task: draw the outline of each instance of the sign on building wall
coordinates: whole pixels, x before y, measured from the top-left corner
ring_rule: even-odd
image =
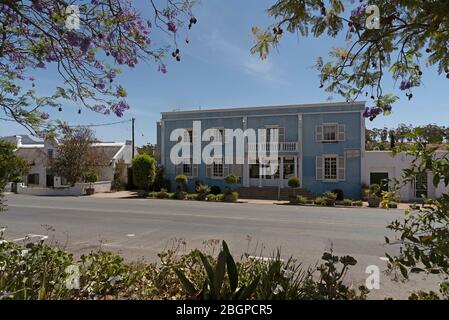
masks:
[[[361,156],[361,152],[360,149],[350,149],[345,151],[346,155],[346,158],[357,158]]]

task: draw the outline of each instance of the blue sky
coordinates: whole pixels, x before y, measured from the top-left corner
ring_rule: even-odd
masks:
[[[249,53],[253,42],[251,26],[267,27],[272,21],[264,11],[274,1],[246,0],[203,0],[201,4],[194,9],[199,22],[189,34],[190,45],[183,44],[184,37],[180,38],[182,62],[178,63],[171,57],[167,58],[169,72],[165,75],[157,71],[157,64],[150,62],[141,64],[131,71],[125,69],[119,80],[128,90],[128,103],[132,106],[123,119],[136,118],[136,145],[156,141],[155,123],[160,119],[160,112],[181,109],[215,108],[324,102],[331,96],[319,88],[319,80],[317,72],[312,67],[318,56],[326,57],[327,52],[334,47],[343,45],[342,39],[311,38],[305,39],[289,34],[284,37],[278,51],[274,50],[266,61],[262,61]],[[402,98],[394,107],[393,115],[387,117],[381,116],[372,123],[367,121],[368,127],[394,126],[400,123],[410,123],[417,125],[432,123],[449,126],[448,80],[443,76],[438,76],[434,70],[424,69],[424,84],[414,92],[415,98],[409,102],[403,93],[398,90],[393,91]],[[52,116],[67,121],[72,125],[108,123],[120,120],[114,116],[103,116],[85,109],[79,116],[75,107],[67,105],[62,112],[50,112]],[[131,137],[131,124],[119,125],[95,128],[97,138],[109,141],[123,141]],[[49,69],[37,81],[38,91],[44,93],[51,93],[61,79]],[[13,123],[0,122],[0,136],[26,133],[25,129]],[[158,34],[153,41],[163,45],[168,39]],[[138,0],[140,8],[147,8],[148,1]],[[332,101],[342,101],[341,97],[335,95]]]

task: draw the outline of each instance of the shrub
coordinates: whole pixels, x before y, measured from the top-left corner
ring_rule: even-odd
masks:
[[[324,206],[326,205],[326,199],[323,197],[317,197],[314,201],[314,203],[315,205]]]
[[[217,195],[211,194],[209,194],[206,196],[206,200],[209,201],[217,201]]]
[[[157,198],[162,199],[168,198],[167,190],[165,189],[161,189],[161,191],[157,193]]]
[[[326,206],[335,206],[336,198],[337,200],[337,195],[335,193],[331,192],[326,192],[323,195],[324,200],[325,198],[325,202]]]
[[[308,203],[308,199],[306,197],[302,196],[297,196],[296,199],[297,199],[297,203],[303,205],[307,204]]]
[[[197,200],[202,201],[206,200],[207,195],[210,193],[210,187],[206,185],[200,185],[196,187],[196,190],[198,194],[197,196]]]
[[[344,199],[343,202],[344,206],[352,206],[353,202],[351,199]]]
[[[231,192],[231,191],[226,193],[222,196],[224,196],[223,201],[230,202],[236,202],[238,200],[239,194],[236,192]]]
[[[186,191],[187,189],[187,184],[188,180],[187,176],[183,175],[177,175],[175,178],[175,180],[178,184],[179,191]]]
[[[132,161],[132,165],[133,181],[134,185],[141,189],[148,191],[153,183],[155,178],[156,168],[156,162],[154,158],[146,154],[138,154]]]
[[[230,174],[225,178],[225,182],[230,185],[233,185],[238,183],[238,177],[231,173],[232,174]]]
[[[170,184],[170,180],[166,179],[165,176],[165,169],[164,167],[159,165],[157,168],[154,182],[152,186],[152,190],[156,191],[160,191],[162,189],[170,190],[171,186]]]
[[[344,194],[343,190],[339,189],[335,189],[331,192],[335,194],[336,194],[336,201],[344,201]]]
[[[380,204],[381,208],[387,209],[392,208],[397,208],[397,204],[400,198],[396,190],[392,190],[390,191],[382,191],[382,198]]]
[[[188,199],[186,200],[197,200],[198,195],[196,194],[187,194],[186,198]]]
[[[294,189],[299,188],[300,186],[300,182],[298,177],[292,177],[288,179],[288,186]]]
[[[221,194],[221,188],[218,186],[212,186],[210,192],[211,193],[214,195],[218,195]]]
[[[352,202],[352,206],[361,207],[363,206],[363,204],[362,200],[357,200]]]

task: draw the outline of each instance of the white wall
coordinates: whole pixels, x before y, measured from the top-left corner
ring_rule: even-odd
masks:
[[[95,189],[95,193],[107,192],[111,190],[111,181],[101,181],[94,183],[90,184],[86,183],[76,183],[74,187],[52,188],[32,187],[28,187],[22,183],[18,184],[17,193],[20,194],[32,195],[41,196],[81,196],[85,193],[85,189],[91,186]]]
[[[414,157],[401,153],[393,157],[389,151],[367,151],[365,154],[365,169],[362,175],[362,183],[369,185],[370,183],[370,174],[373,173],[382,173],[380,172],[388,173],[390,179],[396,178],[401,181],[403,170],[409,168]],[[449,188],[443,187],[445,186],[441,183],[436,189],[432,182],[433,176],[430,172],[428,175],[428,198],[440,197],[444,193],[449,193]],[[412,183],[408,183],[399,190],[400,196],[402,201],[411,201],[416,200],[414,187]],[[438,152],[437,155],[443,155],[445,152]]]

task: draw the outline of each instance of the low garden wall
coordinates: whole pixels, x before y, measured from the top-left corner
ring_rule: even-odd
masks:
[[[17,189],[17,193],[20,194],[32,195],[41,196],[81,196],[85,194],[85,190],[91,187],[95,189],[95,193],[107,192],[111,190],[111,181],[100,181],[102,182],[91,183],[93,184],[85,183],[76,183],[75,186],[71,187],[48,188],[42,187],[34,187],[26,186],[23,184],[18,184]]]

